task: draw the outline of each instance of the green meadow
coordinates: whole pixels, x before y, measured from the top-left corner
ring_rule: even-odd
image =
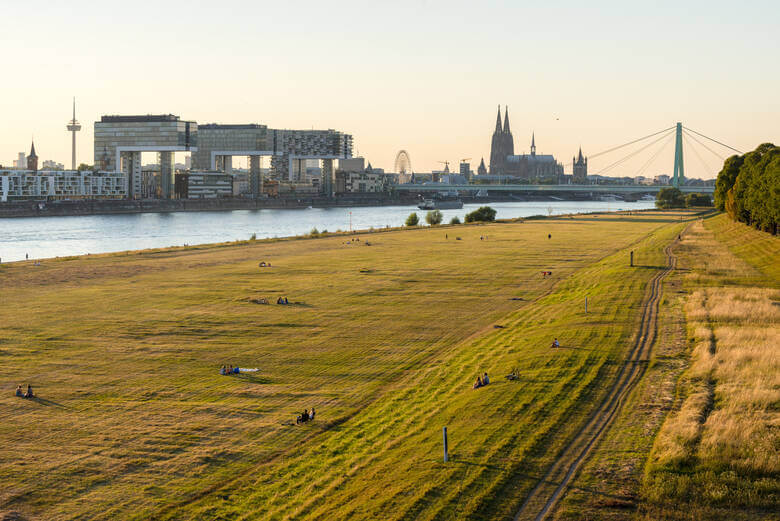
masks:
[[[511,519],[521,502],[606,393],[636,333],[647,282],[666,264],[663,251],[696,216],[691,212],[644,212],[637,214],[584,215],[481,225],[450,226],[146,251],[0,265],[0,411],[0,512],[16,511],[26,519]],[[31,383],[39,398],[27,401],[12,396],[17,385]],[[260,369],[256,373],[219,376],[223,364]],[[296,426],[295,415],[314,406],[318,414],[313,422]],[[450,462],[442,462],[442,429],[449,430]],[[487,371],[491,385],[474,391],[472,382]],[[514,382],[503,378],[514,368],[521,377]],[[629,251],[634,251],[635,267],[629,266]],[[669,469],[660,459],[652,469]],[[274,304],[283,295],[291,305]],[[562,348],[549,348],[557,336]],[[660,444],[653,454],[666,457]]]

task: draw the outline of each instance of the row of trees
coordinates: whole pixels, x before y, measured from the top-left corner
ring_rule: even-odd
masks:
[[[661,189],[656,196],[656,206],[659,208],[678,208],[691,207],[712,206],[712,200],[709,195],[700,193],[690,193],[686,196],[677,187],[667,187]]]
[[[780,148],[770,143],[765,143],[760,145],[753,151],[743,155],[735,155],[728,158],[717,178],[715,190],[715,204],[717,208],[728,213],[732,219],[739,221],[776,235],[778,231],[778,222],[780,222]]]
[[[496,210],[487,206],[483,206],[469,213],[465,217],[466,223],[475,222],[491,222],[495,220]],[[426,222],[431,226],[441,224],[443,217],[442,213],[438,210],[428,211],[425,217]],[[405,222],[405,226],[418,226],[420,219],[416,212],[412,212],[407,218]],[[450,224],[461,224],[460,219],[456,216],[451,219]]]

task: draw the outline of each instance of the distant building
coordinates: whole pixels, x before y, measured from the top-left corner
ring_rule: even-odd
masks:
[[[41,170],[52,170],[61,171],[65,170],[64,164],[57,162],[53,160],[44,160],[42,163]]]
[[[573,164],[572,179],[574,183],[579,184],[587,184],[587,158],[583,156],[582,151],[580,146],[579,152],[577,157],[573,158]]]
[[[537,180],[555,178],[556,183],[559,176],[563,174],[563,165],[557,162],[553,155],[536,154],[535,135],[532,134],[530,154],[514,155],[513,137],[510,128],[508,113],[508,108],[505,109],[504,121],[503,126],[501,122],[500,105],[499,107],[495,129],[492,137],[489,173],[492,176],[503,176],[514,177],[524,180]]]
[[[380,169],[373,169],[370,164],[365,168],[365,159],[361,157],[354,158],[340,159],[338,163],[338,167],[335,174],[335,185],[334,190],[336,194],[351,193],[377,193],[387,191],[391,177],[387,175]]]
[[[34,141],[31,146],[31,153],[27,156],[26,161],[27,169],[34,172],[38,170],[38,157],[35,151]]]
[[[470,163],[465,162],[461,162],[459,166],[459,171],[460,175],[464,177],[467,181],[471,178],[471,168]]]
[[[234,176],[220,171],[199,171],[195,170],[188,173],[177,174],[175,180],[175,193],[178,198],[191,199],[213,199],[234,196],[236,191],[234,185]]]
[[[477,175],[482,176],[487,175],[488,173],[484,162],[484,158],[482,158],[479,166],[477,171]]]
[[[505,120],[503,126],[501,121],[500,106],[499,104],[495,128],[491,142],[490,167],[489,171],[491,175],[499,175],[505,173],[507,157],[514,154],[514,150],[513,137],[509,126],[508,111],[508,106],[505,110]]]
[[[0,201],[27,200],[87,199],[121,199],[126,197],[126,180],[124,175],[120,172],[66,171],[31,171],[5,170],[0,172]]]
[[[14,168],[21,170],[23,170],[27,168],[26,157],[24,152],[19,152],[18,155],[18,159],[14,161]]]
[[[658,175],[654,177],[654,180],[655,184],[662,185],[669,185],[671,179],[669,175],[667,175],[661,174],[663,175]]]

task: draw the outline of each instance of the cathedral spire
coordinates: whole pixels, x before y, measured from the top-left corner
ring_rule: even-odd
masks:
[[[511,133],[510,128],[508,113],[508,106],[505,106],[505,118],[504,122],[503,131],[506,133]]]
[[[532,156],[536,156],[535,136],[533,132],[532,133],[531,154]]]
[[[500,109],[500,105],[498,105],[498,110],[497,117],[495,133],[501,133],[502,131],[501,118]]]
[[[580,145],[578,156],[578,161],[581,162],[583,161],[583,157],[581,147]]]

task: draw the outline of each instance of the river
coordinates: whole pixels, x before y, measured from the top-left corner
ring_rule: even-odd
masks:
[[[0,218],[0,262],[24,260],[26,255],[33,259],[154,248],[188,244],[192,245],[247,239],[254,234],[257,238],[284,237],[304,234],[315,228],[321,231],[354,230],[392,226],[401,226],[412,211],[417,211],[423,224],[425,212],[411,206],[382,206],[378,207],[241,210],[233,211],[150,213],[110,215],[18,218]],[[574,201],[551,201],[547,202],[513,202],[489,203],[497,212],[497,219],[600,211],[633,210],[654,208],[654,201],[622,202]],[[479,204],[467,204],[460,210],[442,210],[445,224],[456,215],[463,221],[465,214],[479,207]]]

